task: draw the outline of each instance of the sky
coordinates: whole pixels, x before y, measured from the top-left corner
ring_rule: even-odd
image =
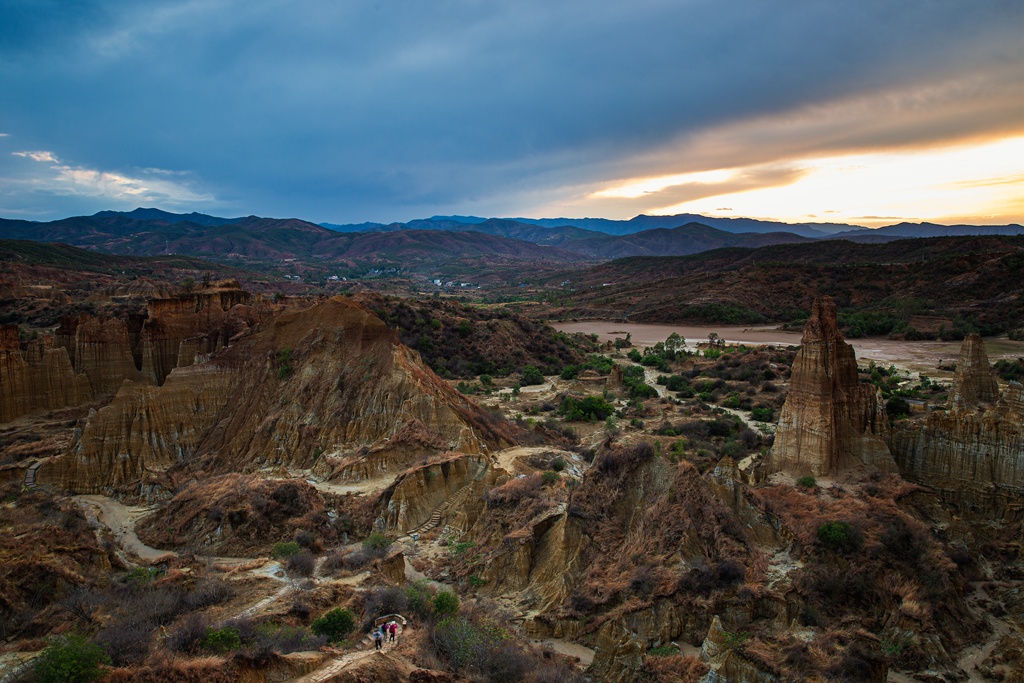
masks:
[[[180,1],[0,0],[0,217],[42,220],[143,206],[227,216],[254,214],[340,223],[401,221],[437,215],[628,218],[638,214],[698,213],[804,222],[843,222],[874,227],[905,221],[1000,224],[1024,221],[1024,4],[1019,0],[862,0],[858,2],[799,0],[303,0],[194,0]]]

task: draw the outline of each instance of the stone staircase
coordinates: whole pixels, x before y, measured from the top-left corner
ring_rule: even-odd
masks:
[[[25,488],[32,490],[36,490],[40,488],[36,481],[36,474],[42,463],[40,462],[34,462],[26,471],[24,483]]]
[[[454,492],[440,505],[434,510],[431,516],[428,520],[417,527],[408,531],[396,540],[396,542],[402,542],[408,540],[412,540],[413,535],[427,532],[438,526],[445,511],[449,510],[459,499],[471,489],[474,482],[472,482]]]

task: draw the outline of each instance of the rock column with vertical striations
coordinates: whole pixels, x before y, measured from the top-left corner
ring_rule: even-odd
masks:
[[[89,379],[83,374],[75,373],[66,349],[53,347],[52,337],[46,336],[26,343],[23,352],[17,325],[1,325],[0,330],[0,423],[12,421],[23,415],[77,405],[91,398]]]
[[[856,358],[853,348],[847,343],[838,328],[835,305],[830,297],[815,298],[811,316],[805,326],[801,347],[794,362],[789,393],[781,414],[773,451],[769,459],[769,472],[785,471],[795,475],[827,476],[838,470],[864,464],[888,471],[897,471],[884,437],[888,424],[884,407],[874,386],[859,383]]]
[[[998,386],[989,361],[984,343],[979,334],[968,334],[962,344],[950,399],[951,407],[958,409],[973,409],[980,403],[995,403],[999,398]]]

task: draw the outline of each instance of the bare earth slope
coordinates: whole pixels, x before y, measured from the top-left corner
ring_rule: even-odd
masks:
[[[301,311],[290,311],[269,319],[206,362],[173,370],[161,388],[126,381],[113,401],[92,417],[66,457],[43,468],[39,478],[76,491],[98,491],[154,477],[172,465],[193,462],[199,455],[206,466],[221,471],[249,471],[275,466],[312,467],[321,454],[340,456],[361,452],[371,458],[380,471],[400,470],[415,453],[450,451],[475,452],[509,443],[501,425],[443,382],[369,310],[344,298],[333,298]]]

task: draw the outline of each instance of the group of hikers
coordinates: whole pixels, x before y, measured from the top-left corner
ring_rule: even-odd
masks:
[[[371,635],[374,641],[376,650],[381,650],[384,643],[389,642],[395,643],[398,629],[397,621],[393,620],[374,629]]]

